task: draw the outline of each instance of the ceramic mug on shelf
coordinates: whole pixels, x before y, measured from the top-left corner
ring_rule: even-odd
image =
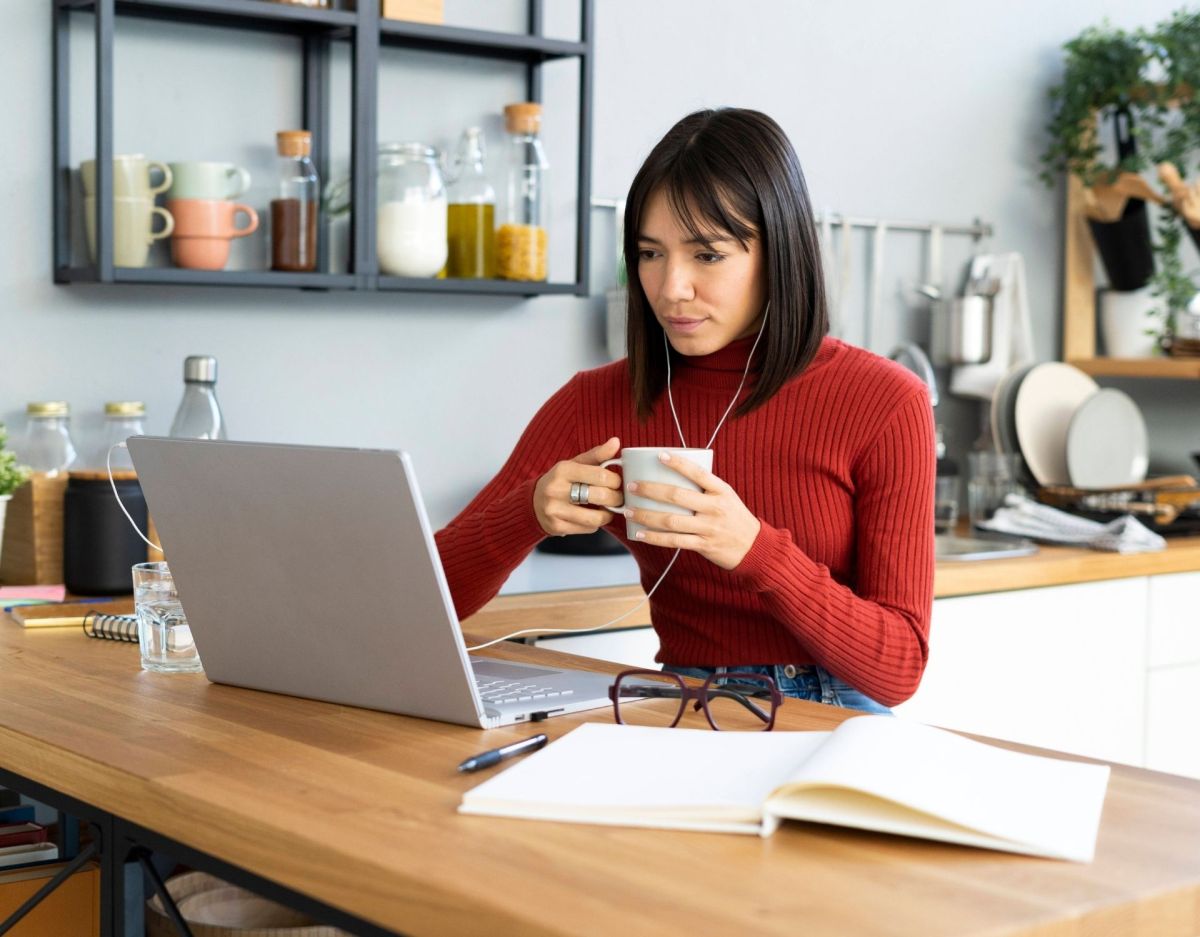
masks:
[[[251,177],[246,169],[227,162],[190,161],[168,163],[173,179],[167,199],[191,199],[220,200],[238,198],[250,188]]]
[[[113,193],[116,197],[153,199],[155,195],[165,191],[172,185],[173,179],[171,169],[163,163],[149,160],[140,153],[113,156],[112,185]],[[96,193],[96,159],[81,162],[80,169],[85,197],[93,198]],[[157,170],[163,177],[157,185],[152,182],[152,173]]]
[[[174,227],[174,219],[168,210],[154,205],[152,197],[124,197],[118,196],[113,198],[113,262],[116,267],[145,267],[151,242],[170,236]],[[95,197],[89,196],[84,199],[86,236],[91,262],[96,263],[96,230],[95,215],[96,202]],[[154,216],[163,218],[163,228],[157,232],[153,230]]]
[[[232,239],[246,236],[257,230],[259,221],[256,211],[248,205],[224,200],[202,199],[174,199],[166,203],[175,220],[175,229],[171,244],[172,261],[178,266],[189,269],[222,270],[229,259]],[[247,216],[247,223],[241,227],[236,226],[238,214]]]

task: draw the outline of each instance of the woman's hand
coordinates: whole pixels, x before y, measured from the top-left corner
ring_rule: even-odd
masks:
[[[624,516],[651,529],[637,532],[636,539],[651,545],[695,551],[721,568],[731,570],[738,566],[749,551],[760,531],[761,523],[726,482],[687,459],[664,453],[659,456],[662,462],[699,486],[700,492],[660,483],[644,482],[629,485],[629,492],[650,500],[672,504],[694,511],[692,516],[645,509],[625,509]]]
[[[538,522],[547,534],[557,536],[592,533],[613,519],[613,511],[623,506],[622,479],[617,473],[599,467],[603,461],[616,457],[620,450],[620,440],[614,437],[603,444],[583,453],[571,460],[559,462],[537,481],[534,492],[534,509]],[[574,482],[587,485],[587,505],[571,503],[571,489]]]

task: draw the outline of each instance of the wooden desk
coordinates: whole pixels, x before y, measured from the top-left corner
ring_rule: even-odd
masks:
[[[209,684],[201,676],[143,674],[135,647],[85,639],[76,629],[27,631],[0,618],[0,767],[214,858],[387,930],[417,935],[635,934],[640,933],[827,935],[1029,935],[1194,937],[1200,930],[1200,782],[1121,767],[1114,769],[1095,860],[1087,866],[790,822],[772,838],[656,831],[459,816],[455,811],[462,791],[485,777],[457,775],[454,765],[471,753],[529,734],[529,727],[482,731]],[[848,715],[832,708],[790,700],[781,713],[781,728],[828,728]],[[558,654],[509,645],[503,655],[554,660]],[[549,719],[543,729],[557,737],[585,716]]]

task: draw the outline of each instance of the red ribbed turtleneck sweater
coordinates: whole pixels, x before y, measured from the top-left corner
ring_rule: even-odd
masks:
[[[660,640],[659,662],[685,666],[817,663],[873,699],[892,706],[913,695],[925,666],[933,584],[934,433],[927,389],[914,375],[892,362],[827,337],[811,365],[763,406],[742,418],[729,417],[714,442],[714,474],[729,483],[761,522],[761,532],[738,568],[728,572],[685,550],[651,600],[651,618]],[[664,394],[646,424],[635,417],[625,359],[575,376],[540,408],[497,477],[435,538],[460,619],[467,617],[496,595],[506,578],[544,536],[531,502],[537,479],[554,465],[617,436],[625,447],[681,444]],[[674,356],[673,396],[687,444],[700,447],[707,441],[740,382],[753,339],[747,337],[707,357]],[[626,544],[639,565],[643,589],[651,589],[675,551],[628,540],[619,515],[606,528]]]

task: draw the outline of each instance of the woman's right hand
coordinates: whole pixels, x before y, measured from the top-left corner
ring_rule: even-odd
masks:
[[[601,463],[618,455],[620,451],[620,440],[615,437],[602,444],[569,460],[559,462],[537,481],[534,492],[534,509],[538,522],[548,535],[557,536],[592,533],[612,520],[614,514],[612,509],[623,507],[622,478],[617,473],[601,468]],[[588,486],[587,506],[570,503],[571,488],[574,483],[582,483]]]

